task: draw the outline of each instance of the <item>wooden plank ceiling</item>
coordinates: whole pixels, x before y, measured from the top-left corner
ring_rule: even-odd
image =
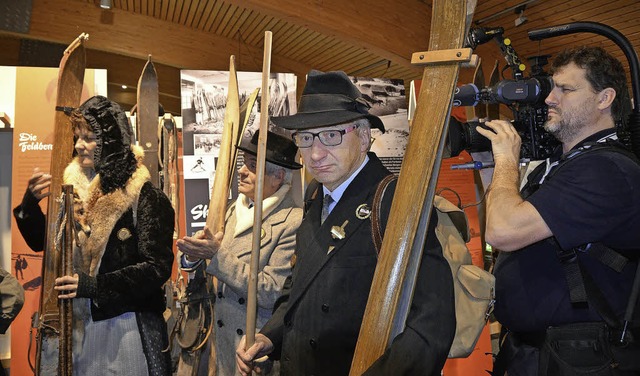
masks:
[[[430,22],[431,0],[120,0],[112,0],[112,10],[104,10],[99,7],[100,0],[32,0],[29,33],[19,33],[0,30],[0,65],[18,65],[21,39],[30,39],[67,44],[82,32],[89,32],[87,63],[92,67],[108,69],[109,95],[126,106],[131,106],[135,101],[135,89],[123,90],[119,85],[126,84],[134,88],[147,56],[151,54],[158,70],[162,102],[169,111],[179,114],[179,69],[201,69],[228,70],[229,55],[236,55],[239,71],[260,71],[262,64],[262,49],[264,30],[273,31],[272,72],[293,72],[299,76],[299,89],[303,86],[304,76],[309,69],[330,70],[343,70],[352,75],[404,79],[406,84],[421,77],[421,70],[410,65],[411,52],[427,50]],[[594,34],[576,34],[534,42],[528,39],[527,30],[580,21],[592,21],[612,26],[626,36],[637,50],[640,45],[640,1],[634,0],[480,0],[474,18],[475,26],[490,27],[501,26],[522,60],[534,55],[555,54],[564,47],[581,44],[600,45],[624,61],[623,53],[612,42]],[[476,51],[490,67],[497,59],[503,67],[504,61],[496,44],[492,42],[478,47]],[[523,5],[527,22],[517,27],[514,22],[518,15],[514,8]],[[461,82],[470,81],[471,68],[462,73]]]

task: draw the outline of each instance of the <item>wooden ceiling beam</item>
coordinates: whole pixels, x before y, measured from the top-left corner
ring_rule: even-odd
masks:
[[[28,34],[5,33],[25,38],[65,44],[73,40],[82,32],[89,32],[88,48],[144,59],[151,53],[153,61],[179,68],[197,69],[228,70],[229,55],[236,54],[243,64],[239,70],[261,71],[263,49],[241,43],[236,39],[226,38],[154,18],[117,9],[104,11],[90,3],[68,0],[33,0],[30,30]],[[291,72],[303,75],[309,70],[309,66],[281,55],[273,55],[272,60],[272,71]]]
[[[335,38],[351,45],[362,48],[405,67],[411,67],[410,61],[412,52],[428,50],[431,9],[430,5],[417,0],[373,0],[365,2],[334,0],[227,0],[227,2],[268,15],[272,16]]]

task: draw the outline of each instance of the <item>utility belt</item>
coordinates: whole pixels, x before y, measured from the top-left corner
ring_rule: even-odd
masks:
[[[625,376],[640,375],[640,345],[638,329],[628,331],[625,336],[625,341],[621,343],[622,331],[609,328],[604,322],[587,322],[570,324],[549,328],[545,331],[520,333],[508,332],[503,333],[500,352],[495,362],[493,376],[499,376],[504,375],[513,359],[520,358],[518,352],[527,351],[526,347],[538,349],[537,367],[539,376]],[[536,359],[532,357],[530,362],[535,363]],[[530,364],[531,369],[537,364]]]

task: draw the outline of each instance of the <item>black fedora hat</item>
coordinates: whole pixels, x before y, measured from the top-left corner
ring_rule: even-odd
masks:
[[[292,140],[286,137],[268,131],[267,135],[266,154],[266,160],[276,165],[290,169],[299,169],[303,166],[295,161],[298,148]],[[259,133],[258,129],[254,134],[249,143],[245,138],[239,147],[237,148],[253,155],[257,155],[257,148]]]
[[[269,118],[273,123],[285,129],[306,129],[336,125],[346,123],[363,118],[368,119],[372,128],[377,128],[384,132],[384,126],[382,122],[377,116],[369,114],[369,104],[362,98],[362,94],[346,74],[342,71],[324,72],[313,70],[307,74],[307,81],[300,100],[297,113],[291,116],[275,117]]]

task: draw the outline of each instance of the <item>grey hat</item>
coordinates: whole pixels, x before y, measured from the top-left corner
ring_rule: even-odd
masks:
[[[324,72],[313,70],[307,74],[307,81],[300,100],[297,113],[291,116],[271,117],[270,120],[276,125],[286,129],[305,129],[329,126],[341,124],[364,118],[368,119],[372,127],[385,131],[383,123],[377,116],[369,114],[368,110],[370,106],[363,98],[359,90],[346,74],[342,71]]]

